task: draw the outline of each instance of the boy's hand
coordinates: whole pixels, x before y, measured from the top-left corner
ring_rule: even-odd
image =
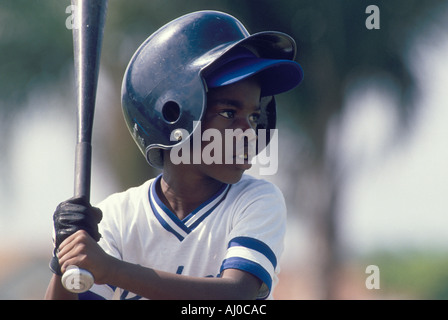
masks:
[[[106,254],[96,241],[85,230],[79,230],[65,239],[60,245],[57,255],[61,268],[63,274],[68,266],[75,265],[82,269],[89,270],[92,274],[97,284],[103,284],[104,282],[105,276],[111,267],[112,257]]]
[[[101,236],[98,230],[98,225],[102,218],[102,213],[100,209],[93,207],[83,198],[73,198],[59,204],[53,216],[54,226],[54,250],[53,257],[50,263],[50,268],[55,274],[62,275],[57,257],[57,253],[62,242],[70,236],[78,231],[83,230],[95,241],[99,241]]]

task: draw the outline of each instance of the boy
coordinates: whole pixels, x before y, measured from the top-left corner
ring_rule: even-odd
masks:
[[[102,298],[111,299],[270,299],[277,279],[279,258],[283,248],[286,218],[284,199],[279,189],[270,183],[244,174],[251,166],[251,158],[269,143],[269,134],[275,127],[275,95],[292,89],[302,81],[302,68],[294,61],[295,43],[289,36],[278,32],[264,32],[250,35],[241,23],[232,16],[217,11],[199,11],[181,17],[160,28],[143,43],[131,59],[123,80],[122,103],[125,120],[134,139],[150,165],[163,170],[161,174],[139,186],[109,197],[95,208],[81,199],[72,199],[59,205],[54,215],[56,256],[52,259],[51,268],[54,272],[45,296],[50,299]],[[86,293],[76,295],[62,288],[60,275],[70,264],[88,270],[94,275],[95,285]],[[265,143],[259,142],[262,133]]]

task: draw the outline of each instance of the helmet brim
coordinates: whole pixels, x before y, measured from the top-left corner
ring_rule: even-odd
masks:
[[[285,33],[274,31],[266,31],[253,34],[235,44],[235,46],[242,46],[254,49],[261,58],[271,59],[290,60],[294,60],[297,52],[297,47],[295,42],[293,38]]]
[[[261,96],[270,96],[279,94],[290,90],[297,86],[303,80],[303,70],[299,64],[290,60],[279,60],[255,58],[240,58],[224,65],[220,68],[216,70],[206,79],[208,88],[215,88],[232,84],[242,80],[256,75],[258,81],[261,87]]]
[[[296,45],[294,41],[290,36],[280,32],[270,31],[253,34],[234,43],[228,44],[216,52],[212,63],[205,68],[203,74],[206,84],[208,88],[214,88],[232,84],[239,81],[256,75],[262,89],[262,96],[276,95],[290,90],[299,85],[303,78],[303,69],[294,59],[296,52]]]

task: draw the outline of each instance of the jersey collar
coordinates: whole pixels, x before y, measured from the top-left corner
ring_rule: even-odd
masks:
[[[183,219],[181,220],[164,204],[158,196],[156,191],[156,187],[162,176],[162,174],[155,179],[153,181],[149,189],[149,201],[152,211],[159,222],[166,230],[174,235],[181,241],[200,224],[207,216],[211,214],[216,207],[224,200],[230,187],[230,184],[225,184],[210,198],[199,206]]]

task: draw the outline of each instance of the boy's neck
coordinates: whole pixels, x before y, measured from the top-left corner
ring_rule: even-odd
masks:
[[[161,200],[181,221],[183,219],[187,216],[199,206],[215,194],[222,187],[223,183],[219,181],[210,178],[192,177],[187,177],[184,175],[172,175],[164,173],[160,180],[160,184],[156,189]]]

